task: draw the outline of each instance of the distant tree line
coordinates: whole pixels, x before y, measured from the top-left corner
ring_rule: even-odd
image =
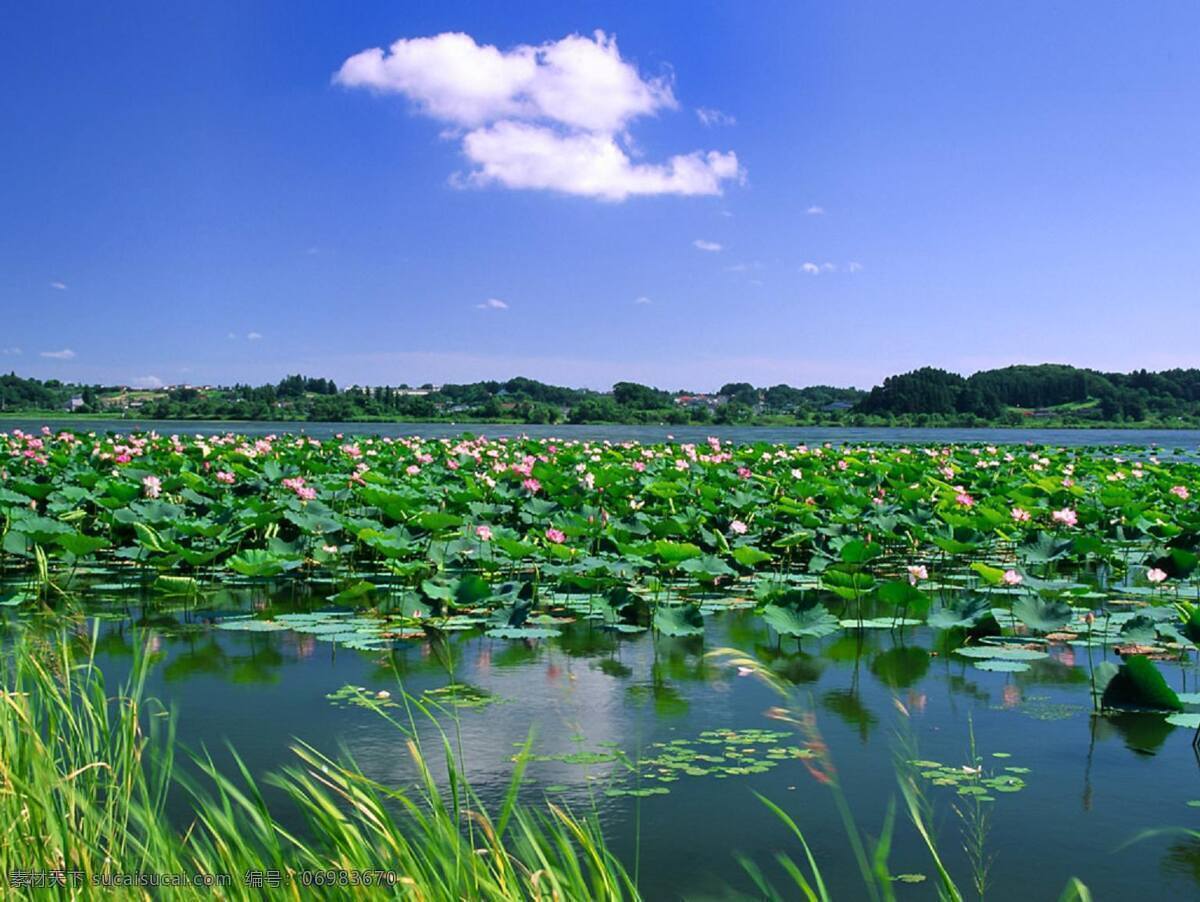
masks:
[[[27,379],[12,373],[0,377],[0,412],[57,412],[70,406],[79,412],[161,419],[195,419],[352,421],[391,420],[505,421],[529,423],[590,423],[599,422],[697,424],[760,423],[834,425],[1020,425],[1036,419],[1043,425],[1133,424],[1200,425],[1200,369],[1177,369],[1160,372],[1107,373],[1064,365],[1014,366],[979,372],[967,377],[931,366],[889,377],[869,392],[823,385],[798,388],[783,384],[760,388],[745,382],[724,384],[715,395],[665,390],[629,381],[618,382],[607,392],[550,385],[526,377],[447,385],[340,387],[330,379],[290,375],[276,383],[214,387],[176,386],[154,390]]]

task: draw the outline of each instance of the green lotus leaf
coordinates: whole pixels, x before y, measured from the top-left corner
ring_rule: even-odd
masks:
[[[797,637],[808,637],[819,638],[837,632],[839,628],[838,620],[822,605],[816,604],[802,609],[776,604],[768,604],[761,610],[763,620],[780,634]]]

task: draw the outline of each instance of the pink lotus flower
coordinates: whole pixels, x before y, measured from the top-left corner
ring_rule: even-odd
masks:
[[[907,567],[908,577],[910,584],[915,586],[919,580],[928,580],[928,573],[927,568],[923,565],[911,565]]]
[[[1009,569],[1004,572],[1003,581],[1005,585],[1012,586],[1018,585],[1023,581],[1023,577],[1017,570]]]
[[[1054,522],[1073,527],[1077,524],[1077,515],[1075,511],[1067,508],[1052,512],[1052,518]]]
[[[486,542],[490,541],[492,538],[492,532],[489,526],[485,525],[478,525],[475,530],[475,534],[481,541]]]
[[[1029,512],[1019,507],[1013,507],[1011,511],[1011,516],[1014,521],[1021,523],[1028,522],[1031,520],[1031,516]]]
[[[421,470],[419,466],[415,464],[410,464],[412,465],[407,466],[405,471],[407,475],[412,476],[418,475]]]
[[[158,498],[161,493],[161,483],[158,477],[152,475],[148,475],[142,479],[143,491],[145,497],[152,499]]]
[[[751,470],[745,466],[737,468],[737,474],[740,478],[744,479],[748,479],[751,475]]]
[[[552,527],[547,529],[545,535],[550,542],[558,544],[565,542],[567,536],[561,530]]]
[[[232,472],[226,471],[220,471],[215,474],[215,479],[222,484],[231,485],[235,483],[235,476]]]
[[[1167,578],[1167,574],[1162,570],[1158,568],[1151,568],[1146,572],[1146,577],[1149,582],[1153,584],[1158,584],[1164,582]]]
[[[282,485],[295,493],[300,500],[305,501],[310,501],[316,499],[316,489],[305,485],[305,481],[304,477],[294,477],[282,480]]]
[[[531,477],[524,480],[523,479],[522,486],[531,493],[537,493],[541,488],[540,482],[536,479]]]
[[[730,531],[736,534],[741,535],[746,534],[748,527],[743,521],[735,519],[730,524]]]
[[[964,491],[959,491],[955,498],[956,502],[960,505],[966,507],[970,507],[974,505],[975,501],[971,495]]]
[[[1170,489],[1170,493],[1176,496],[1182,500],[1188,500],[1190,496],[1189,490],[1184,485],[1176,485]]]

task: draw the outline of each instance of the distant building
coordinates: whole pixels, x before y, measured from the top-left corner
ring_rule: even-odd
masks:
[[[76,395],[70,398],[66,405],[65,409],[69,412],[74,412],[85,406],[85,403],[82,396]]]
[[[420,397],[439,392],[443,386],[437,385],[429,385],[418,388],[401,387],[391,389],[393,396],[402,396]],[[359,391],[365,391],[373,394],[380,390],[381,386],[365,386],[353,384],[346,386],[342,389],[343,393],[353,393]]]
[[[674,401],[676,406],[687,408],[714,408],[722,402],[722,397],[715,395],[701,393],[690,395],[686,394],[675,396]]]
[[[853,402],[841,400],[843,401],[835,401],[828,404],[821,409],[826,412],[837,412],[850,410],[854,406]]]

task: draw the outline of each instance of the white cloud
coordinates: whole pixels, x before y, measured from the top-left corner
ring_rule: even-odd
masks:
[[[724,246],[716,242],[702,239],[698,239],[692,242],[697,249],[708,252],[720,252]]]
[[[22,354],[22,348],[13,346],[15,347],[6,347],[0,350],[0,354],[7,356],[18,356]]]
[[[640,305],[648,305],[652,304],[652,299],[646,296],[640,296],[634,299],[634,303]]]
[[[812,205],[807,208],[806,213],[809,215],[822,215],[826,212],[824,208],[820,206],[816,205]]]
[[[160,389],[164,387],[165,383],[161,378],[151,375],[137,377],[131,381],[131,387],[138,389]]]
[[[821,269],[817,264],[810,262],[804,262],[800,267],[803,272],[815,275],[820,273]]]
[[[463,152],[478,167],[459,182],[478,185],[497,184],[516,189],[544,189],[620,202],[631,195],[677,194],[682,195],[719,194],[722,180],[738,176],[736,155],[715,152],[678,155],[661,164],[634,163],[612,134],[593,132],[562,133],[552,128],[506,120],[468,133],[463,140]]]
[[[732,125],[736,124],[736,119],[731,115],[725,113],[718,109],[706,107],[698,107],[695,111],[697,117],[702,124],[707,127]]]
[[[470,35],[454,33],[395,41],[389,49],[369,48],[347,59],[333,78],[337,84],[408,96],[424,114],[462,129],[447,136],[461,137],[463,153],[475,168],[451,180],[457,185],[497,185],[518,189],[548,190],[615,201],[634,195],[720,195],[723,181],[742,178],[735,152],[699,151],[672,156],[664,163],[633,163],[627,126],[635,118],[678,107],[668,77],[642,78],[635,66],[621,58],[615,39],[598,30],[593,37],[573,35],[537,46],[521,45],[507,51],[476,43]]]
[[[76,354],[72,349],[63,349],[55,351],[44,351],[40,352],[40,357],[62,360],[69,360],[74,358]]]
[[[860,262],[852,261],[847,264],[846,271],[852,273],[860,272],[863,270],[863,266]]]
[[[754,261],[750,262],[741,262],[724,267],[726,272],[741,273],[764,268],[764,264],[760,261]]]
[[[48,285],[52,288],[57,290],[64,291],[68,290],[67,284],[61,281],[53,281]]]
[[[621,59],[615,39],[598,30],[592,39],[578,34],[538,46],[520,45],[506,52],[491,45],[478,45],[470,35],[446,32],[432,37],[396,40],[386,52],[380,48],[367,49],[347,59],[333,79],[340,85],[407,95],[429,116],[470,128],[501,120],[552,120],[567,126],[586,130],[613,132],[623,129],[630,119],[677,106],[668,78],[643,79],[633,65]]]
[[[255,341],[260,340],[264,337],[262,334],[256,331],[251,331],[246,334],[246,339],[250,341]]]
[[[477,309],[486,309],[505,310],[509,308],[509,305],[503,300],[496,298],[489,298],[482,303],[476,305]]]

